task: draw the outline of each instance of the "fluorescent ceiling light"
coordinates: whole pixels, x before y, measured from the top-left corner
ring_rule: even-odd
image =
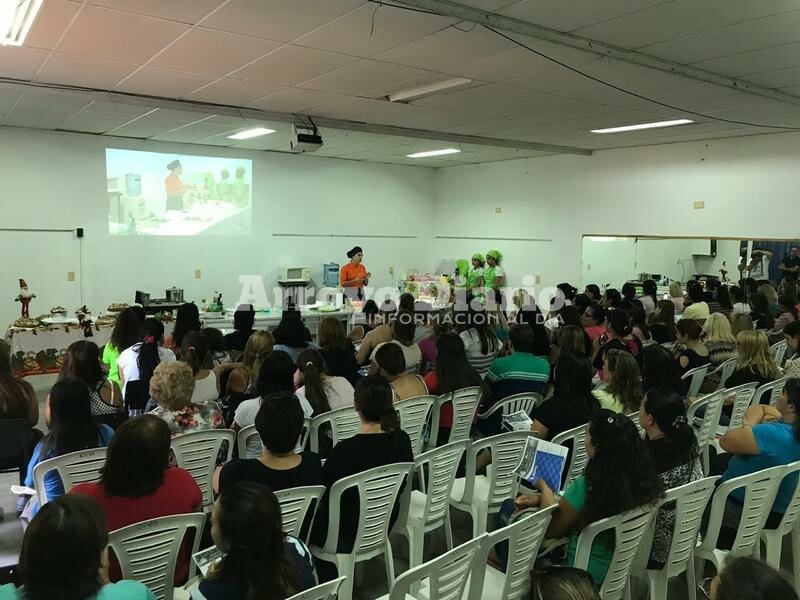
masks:
[[[458,77],[431,84],[416,87],[390,94],[386,98],[392,102],[397,102],[408,101],[432,94],[455,87],[465,85],[472,82],[472,80],[464,77]]]
[[[460,153],[461,151],[459,149],[450,148],[446,149],[443,149],[428,151],[419,152],[412,154],[407,155],[407,157],[412,158],[422,158],[429,157],[452,154]]]
[[[271,129],[260,127],[255,128],[239,132],[235,134],[228,136],[229,139],[240,140],[244,140],[270,134],[276,131]]]
[[[22,45],[42,6],[43,0],[0,0],[0,45],[13,45],[18,46]]]
[[[609,128],[603,129],[591,130],[592,133],[613,133],[647,129],[668,127],[693,123],[693,120],[683,119],[656,122]]]

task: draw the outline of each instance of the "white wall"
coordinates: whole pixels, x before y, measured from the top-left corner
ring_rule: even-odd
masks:
[[[347,262],[345,252],[357,243],[365,248],[365,263],[373,275],[372,286],[390,285],[400,272],[429,263],[434,190],[434,171],[430,169],[220,148],[2,128],[0,137],[0,228],[86,228],[83,244],[83,289],[85,303],[97,312],[113,301],[131,302],[137,288],[162,298],[167,287],[184,288],[187,299],[209,298],[214,290],[220,290],[229,305],[240,297],[239,274],[263,274],[269,292],[275,284],[281,266],[310,265],[315,282],[322,283],[321,271],[323,262]],[[254,164],[253,222],[251,236],[201,237],[142,237],[108,236],[105,161],[106,146],[165,152],[250,158]],[[14,303],[18,277],[24,277],[37,296],[31,314],[40,314],[58,303],[72,311],[80,305],[80,280],[67,282],[67,271],[79,271],[79,245],[72,233],[21,233],[0,231],[0,323],[8,323],[19,315],[19,304]],[[365,239],[338,237],[298,238],[273,237],[273,233],[311,233],[327,235],[417,235],[419,240]],[[202,279],[193,278],[196,268],[202,269]],[[389,266],[395,267],[395,276],[389,275]]]
[[[455,257],[496,246],[505,254],[504,263],[512,285],[519,285],[523,274],[541,275],[541,285],[552,285],[561,281],[579,282],[581,275],[582,235],[730,237],[736,239],[796,238],[797,234],[797,191],[800,187],[800,134],[793,133],[596,152],[591,157],[559,156],[450,168],[437,171],[437,220],[447,235],[519,238],[549,238],[551,242],[435,240],[433,255]],[[694,201],[704,201],[705,209],[693,209]]]

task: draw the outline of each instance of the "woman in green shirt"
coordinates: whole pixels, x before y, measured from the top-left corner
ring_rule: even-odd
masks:
[[[500,265],[502,258],[502,254],[497,250],[489,250],[486,254],[486,262],[487,266],[483,269],[483,275],[484,287],[494,290],[495,301],[500,303],[501,299],[500,288],[505,285],[506,275],[504,269]]]
[[[137,307],[128,307],[119,313],[109,341],[105,344],[101,360],[105,366],[108,374],[108,379],[120,385],[117,360],[122,352],[134,344],[140,341],[140,328],[144,315],[143,310],[141,320],[138,314]]]

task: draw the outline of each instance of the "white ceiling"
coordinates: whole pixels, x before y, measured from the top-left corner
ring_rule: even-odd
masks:
[[[569,71],[472,23],[355,0],[47,0],[23,47],[0,46],[0,77],[339,119],[425,130],[594,149],[746,135],[777,130],[705,119],[628,95]],[[800,95],[800,3],[793,0],[463,0],[462,4],[787,91]],[[0,85],[0,125],[70,130],[110,135],[282,151],[288,150],[288,124],[271,122],[277,134],[234,144],[228,134],[264,121],[186,110],[173,110],[39,88]],[[665,103],[727,119],[800,128],[800,106],[618,61],[514,34],[516,39],[599,79]],[[453,142],[324,129],[323,156],[439,167],[547,154],[535,151],[462,143],[462,154],[421,161],[404,157],[410,152],[453,146]],[[468,86],[404,104],[386,102],[386,94],[457,76],[474,79]],[[682,116],[699,123],[678,128],[609,135],[592,134],[588,130]]]

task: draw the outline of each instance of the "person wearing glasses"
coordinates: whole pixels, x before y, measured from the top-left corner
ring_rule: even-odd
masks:
[[[749,557],[732,557],[727,562],[725,566],[716,576],[704,579],[697,585],[703,597],[709,600],[798,600],[798,594],[780,572],[763,562]]]

